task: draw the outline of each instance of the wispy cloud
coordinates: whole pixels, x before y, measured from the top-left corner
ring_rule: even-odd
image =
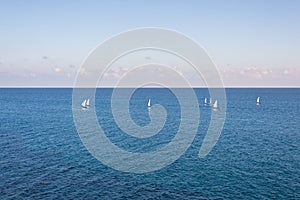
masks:
[[[238,68],[229,68],[231,67],[221,70],[221,75],[226,86],[232,86],[300,86],[298,79],[300,75],[300,68],[262,68],[258,67]]]
[[[109,70],[108,71],[104,73],[104,77],[113,78],[119,78],[127,72],[129,71],[129,68],[125,67],[120,67],[116,68]]]
[[[23,75],[22,73],[23,77],[28,78],[37,78],[38,75],[36,75],[38,74],[30,70],[26,69],[25,68]]]
[[[57,73],[61,73],[62,71],[63,70],[59,67],[54,67],[52,68],[53,72]]]

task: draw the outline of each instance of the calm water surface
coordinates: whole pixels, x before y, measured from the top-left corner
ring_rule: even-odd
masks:
[[[158,171],[139,175],[120,172],[103,165],[92,156],[83,145],[78,135],[73,121],[72,108],[72,89],[0,89],[0,104],[2,108],[0,114],[0,199],[34,199],[49,198],[84,199],[88,198],[111,199],[133,199],[240,199],[300,199],[300,89],[226,89],[227,99],[227,116],[222,134],[217,144],[208,156],[203,159],[198,159],[198,152],[208,127],[212,109],[202,105],[204,97],[209,97],[207,89],[195,89],[200,103],[201,120],[197,135],[189,149],[174,163]],[[180,107],[174,95],[168,89],[140,89],[135,92],[130,101],[130,114],[135,123],[142,126],[147,125],[150,121],[147,109],[144,105],[150,97],[152,102],[163,105],[168,113],[165,126],[159,134],[147,141],[147,139],[139,140],[132,137],[126,137],[114,122],[110,108],[110,100],[113,89],[98,89],[96,95],[96,105],[98,120],[103,129],[109,133],[108,137],[116,145],[128,151],[141,152],[153,151],[160,148],[171,140],[177,132],[180,121]],[[256,107],[256,96],[261,96],[262,104]]]

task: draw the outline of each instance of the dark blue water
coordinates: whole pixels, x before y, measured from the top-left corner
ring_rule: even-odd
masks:
[[[300,89],[227,89],[227,116],[222,134],[217,144],[207,157],[200,159],[198,155],[199,149],[208,127],[211,114],[211,109],[202,105],[203,98],[208,96],[208,91],[204,89],[196,89],[197,94],[200,102],[201,118],[199,129],[194,142],[181,158],[174,163],[158,171],[142,174],[135,174],[120,172],[103,165],[86,150],[77,134],[72,115],[72,89],[0,89],[0,199],[25,199],[58,198],[75,199],[79,198],[118,199],[146,199],[150,198],[157,199],[300,199]],[[133,137],[126,137],[115,123],[111,115],[110,106],[111,89],[98,89],[96,96],[96,105],[99,122],[103,128],[107,131],[112,142],[122,148],[132,152],[140,152],[155,151],[170,141],[176,133],[180,122],[180,111],[178,102],[173,94],[166,89],[141,89],[134,94],[130,102],[130,114],[135,123],[142,126],[147,125],[150,121],[146,107],[140,106],[150,97],[154,103],[164,105],[168,113],[165,126],[160,133],[151,138],[151,143],[145,139],[139,140]],[[259,107],[255,105],[257,95],[261,97],[262,103]]]

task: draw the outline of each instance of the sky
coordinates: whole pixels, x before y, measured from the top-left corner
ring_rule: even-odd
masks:
[[[86,0],[71,1],[63,0],[42,1],[34,0],[20,1],[15,0],[7,1],[2,0],[0,6],[0,87],[72,87],[78,70],[91,51],[104,41],[121,32],[144,27],[154,27],[165,28],[177,31],[188,36],[204,47],[207,52],[218,68],[223,81],[226,87],[299,87],[300,65],[300,0],[253,0],[249,1],[243,0],[178,1],[172,0],[158,1],[136,1],[132,0],[98,1]],[[112,70],[108,71],[107,77],[119,78],[128,66],[121,65]]]

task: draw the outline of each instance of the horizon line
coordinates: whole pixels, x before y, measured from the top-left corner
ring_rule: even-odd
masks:
[[[114,87],[110,86],[98,87],[81,87],[63,86],[0,86],[0,89],[35,89],[33,88],[40,89],[89,89],[93,88],[100,89],[106,89],[124,88],[135,88],[133,87]],[[195,87],[191,87],[191,88],[196,89],[199,88],[199,89],[206,88],[218,88],[218,89],[222,88],[226,89],[227,88],[243,88],[247,89],[248,88],[254,88],[252,89],[258,88],[256,89],[262,88],[260,89],[266,88],[264,89],[272,88],[277,89],[275,88],[282,89],[287,89],[291,88],[296,89],[300,89],[300,86],[233,86],[215,87],[209,87],[201,86],[197,86]],[[145,89],[150,88],[148,89],[154,88],[152,89],[159,88],[166,88],[164,87],[140,87]],[[169,87],[172,88],[177,88],[188,89],[189,87]]]

